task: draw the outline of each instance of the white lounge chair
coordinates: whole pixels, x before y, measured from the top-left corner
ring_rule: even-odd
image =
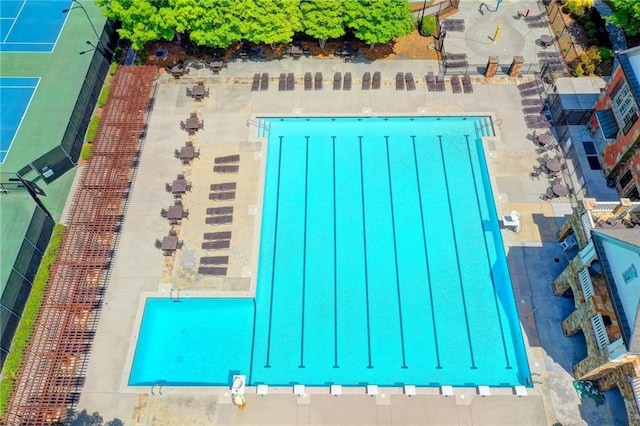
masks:
[[[565,251],[577,245],[577,241],[575,235],[576,234],[572,234],[568,236],[565,239],[559,243],[564,252]]]
[[[504,226],[508,228],[512,228],[515,232],[521,232],[520,213],[515,210],[512,210],[509,216],[504,216],[503,218],[503,222]]]
[[[490,396],[491,394],[490,387],[485,385],[481,385],[477,387],[478,391],[478,394],[483,397]]]
[[[268,390],[269,386],[265,384],[259,384],[258,386],[257,384],[257,389],[256,393],[259,395],[263,396],[268,394]]]
[[[454,395],[454,391],[452,386],[450,385],[442,385],[441,388],[441,393],[442,395],[447,397],[452,396]]]

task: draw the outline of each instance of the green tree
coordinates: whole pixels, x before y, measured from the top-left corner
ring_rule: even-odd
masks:
[[[611,16],[607,17],[607,22],[608,22],[621,27],[628,36],[634,36],[640,34],[640,2],[636,0],[611,0],[611,4],[614,12]]]
[[[301,13],[299,5],[299,0],[245,0],[243,10],[245,28],[243,28],[244,34],[243,38],[254,43],[264,43],[269,44],[274,48],[276,43],[287,43],[291,41],[295,33],[302,30]]]
[[[343,0],[302,0],[300,4],[303,28],[306,34],[319,40],[320,47],[325,48],[326,40],[342,37],[345,33],[343,13]]]
[[[118,32],[122,38],[130,40],[134,49],[142,49],[147,42],[159,40],[163,39],[170,40],[174,39],[176,25],[174,13],[173,9],[166,0],[96,0],[96,4],[103,8],[102,13],[109,18],[116,20],[121,21],[122,25]]]
[[[231,0],[172,0],[176,9],[176,20],[178,24],[177,30],[189,32],[190,38],[195,44],[216,47],[224,48],[241,40],[244,32],[243,16],[244,2]],[[184,8],[183,4],[190,4]]]
[[[414,28],[414,22],[409,5],[407,1],[369,0],[345,0],[344,5],[345,20],[347,27],[352,28],[357,38],[369,44],[373,48],[375,43],[384,43],[388,42],[394,38],[403,36],[409,34]]]

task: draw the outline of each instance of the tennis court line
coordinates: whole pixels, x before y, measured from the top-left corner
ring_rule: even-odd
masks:
[[[63,23],[54,42],[53,41],[53,46],[51,50],[52,53],[55,49],[62,33],[63,32],[70,15],[71,9],[73,7],[73,3],[72,2],[70,6],[69,4],[69,11],[64,15],[66,15]]]
[[[22,42],[4,42],[1,44],[8,45],[51,45],[55,43],[53,42],[24,42],[20,41]]]
[[[0,160],[0,164],[4,164],[10,150],[18,134],[25,117],[29,109],[40,82],[40,77],[28,77],[31,78],[37,78],[37,82],[35,86],[32,87],[33,89],[29,100],[24,110],[21,118],[12,138],[11,142],[7,148],[5,152],[6,152],[4,156],[2,156]],[[19,78],[25,78],[24,76]],[[5,78],[7,77],[2,77]]]
[[[26,0],[23,0],[23,2],[17,15],[13,18],[15,20],[14,21],[8,31],[3,41],[4,44],[10,35],[23,9],[26,4]]]

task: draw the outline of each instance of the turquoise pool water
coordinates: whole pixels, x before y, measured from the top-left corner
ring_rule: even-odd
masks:
[[[192,383],[229,385],[232,374],[246,374],[251,384],[360,385],[368,384],[437,386],[441,384],[507,386],[529,383],[530,375],[487,172],[480,136],[492,133],[489,121],[485,117],[448,118],[267,118],[269,136],[256,300],[183,299],[179,302],[148,299],[129,384],[185,384]],[[161,321],[183,324],[172,328]],[[196,373],[183,373],[191,367]]]

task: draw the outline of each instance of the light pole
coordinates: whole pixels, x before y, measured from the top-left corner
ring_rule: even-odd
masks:
[[[67,13],[77,8],[81,9],[84,13],[98,41],[98,47],[102,44],[102,45],[107,52],[112,55],[114,54],[114,51],[108,47],[105,43],[102,43],[102,39],[95,27],[88,13],[83,5],[77,0],[72,0],[74,5],[70,8],[64,9],[63,8],[62,13]],[[88,41],[86,43],[92,45],[96,50],[97,46],[95,46]],[[84,51],[79,54],[83,54],[88,52],[92,50]]]

